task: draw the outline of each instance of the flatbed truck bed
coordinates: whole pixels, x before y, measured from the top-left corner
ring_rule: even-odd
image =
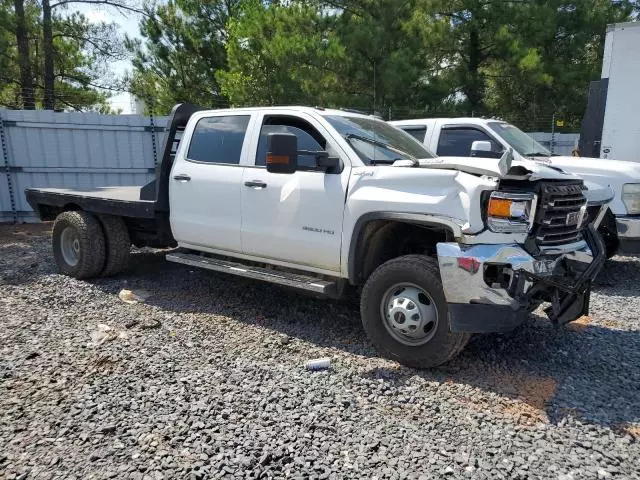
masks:
[[[89,189],[47,188],[29,188],[25,190],[27,201],[42,220],[53,220],[62,212],[70,210],[81,210],[98,214],[121,217],[127,228],[133,244],[139,247],[145,246],[158,247],[171,247],[176,245],[169,223],[169,211],[168,186],[169,176],[182,134],[191,115],[202,108],[188,104],[175,105],[170,115],[168,130],[165,135],[162,160],[156,167],[155,179],[143,186],[98,187]]]
[[[84,210],[100,213],[138,218],[155,218],[156,210],[154,200],[140,200],[142,186],[120,186],[118,187],[99,187],[89,190],[58,188],[29,188],[29,201],[35,203],[36,208],[42,209],[42,202],[46,200],[48,205],[54,207],[63,207],[73,204]]]

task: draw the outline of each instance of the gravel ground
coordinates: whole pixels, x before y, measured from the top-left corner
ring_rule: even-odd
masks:
[[[591,315],[568,328],[556,329],[539,316],[512,334],[478,336],[457,359],[442,368],[420,372],[377,357],[364,337],[356,310],[340,303],[317,300],[268,285],[212,274],[165,262],[161,252],[136,251],[127,275],[85,282],[57,275],[51,259],[48,226],[0,226],[0,477],[9,478],[282,478],[547,478],[567,480],[589,478],[640,478],[640,258],[617,257],[608,264],[593,290]],[[126,304],[117,296],[122,288],[147,290],[148,298],[140,304]],[[307,372],[302,365],[310,358],[332,356],[332,369],[324,372]],[[100,323],[113,327],[103,344],[93,345],[90,336]]]

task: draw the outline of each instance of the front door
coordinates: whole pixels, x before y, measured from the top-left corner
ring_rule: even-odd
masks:
[[[256,160],[254,167],[247,167],[243,174],[242,203],[243,207],[242,230],[243,250],[245,254],[308,266],[316,269],[340,272],[340,264],[342,224],[350,165],[344,161],[340,171],[326,173],[316,167],[315,155],[298,155],[299,170],[292,174],[279,174],[267,172],[265,165],[267,149],[267,134],[280,132],[295,134],[298,140],[298,150],[316,151],[327,150],[331,156],[342,157],[323,127],[311,118],[306,119],[295,115],[267,115],[263,116],[260,133],[252,145]]]
[[[207,114],[198,120],[190,137],[189,130],[185,131],[185,137],[190,139],[189,145],[178,152],[169,180],[170,218],[173,235],[181,246],[235,252],[241,252],[241,188],[244,167],[241,160],[246,155],[245,138],[252,115]]]

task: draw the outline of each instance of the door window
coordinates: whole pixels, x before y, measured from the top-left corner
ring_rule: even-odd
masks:
[[[188,160],[199,162],[236,165],[240,163],[242,147],[250,117],[250,115],[236,116],[219,116],[200,119],[196,125],[191,139],[187,156]]]
[[[298,150],[317,151],[326,151],[326,141],[320,133],[306,121],[293,117],[274,116],[265,118],[261,130],[258,145],[255,166],[265,166],[267,151],[267,138],[269,134],[276,133],[285,133],[294,134],[297,138],[298,146]],[[318,170],[315,155],[305,154],[298,154],[298,166],[299,170]]]
[[[437,156],[453,156],[468,157],[471,153],[471,147],[474,141],[489,141],[492,146],[492,151],[498,153],[503,150],[499,144],[485,133],[480,130],[473,128],[445,128],[441,130],[437,151]]]

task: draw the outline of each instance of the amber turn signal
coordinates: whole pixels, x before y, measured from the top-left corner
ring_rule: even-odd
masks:
[[[494,217],[498,217],[507,218],[511,217],[511,208],[513,201],[508,199],[496,198],[490,198],[488,206],[488,215]]]

